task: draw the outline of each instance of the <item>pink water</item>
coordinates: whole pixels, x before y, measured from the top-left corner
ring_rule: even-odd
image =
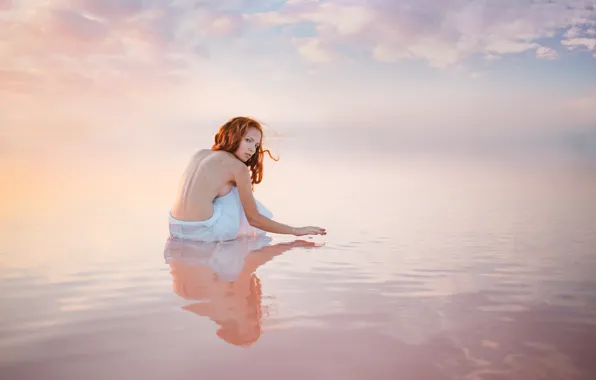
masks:
[[[9,379],[393,379],[596,379],[596,201],[596,172],[593,165],[567,158],[529,159],[404,152],[344,145],[297,139],[278,145],[281,161],[267,167],[263,184],[257,187],[257,197],[274,213],[277,220],[294,225],[315,224],[328,228],[328,236],[297,240],[273,234],[267,246],[252,252],[242,243],[217,252],[210,247],[168,244],[167,215],[177,180],[191,151],[188,147],[110,151],[62,151],[48,159],[4,158],[3,169],[10,169],[11,183],[3,192],[0,240],[0,379]]]

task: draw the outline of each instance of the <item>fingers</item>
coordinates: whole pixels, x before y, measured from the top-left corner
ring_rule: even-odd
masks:
[[[326,231],[324,228],[318,227],[313,227],[315,226],[311,227],[310,226],[311,234],[316,235],[326,235]]]
[[[297,235],[297,236],[310,235],[326,235],[326,229],[319,227],[313,226],[309,226],[307,227],[302,227]]]

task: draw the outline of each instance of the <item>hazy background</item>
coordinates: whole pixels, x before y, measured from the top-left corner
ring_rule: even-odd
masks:
[[[333,144],[340,150],[354,154],[363,140],[382,150],[460,154],[496,152],[534,157],[546,153],[594,158],[596,145],[596,16],[592,0],[524,1],[457,0],[449,1],[271,1],[43,0],[0,0],[0,159],[3,215],[15,195],[23,197],[31,190],[27,183],[49,174],[44,168],[51,164],[68,177],[68,167],[80,165],[90,171],[107,156],[120,155],[161,157],[165,167],[167,151],[187,157],[191,149],[208,146],[218,126],[234,115],[252,115],[268,125],[267,138],[277,137],[274,154],[284,155],[283,141],[299,133],[309,140],[309,147],[323,151]],[[320,138],[335,131],[333,138]]]
[[[0,0],[0,215],[3,226],[18,217],[27,218],[75,198],[101,196],[107,202],[132,196],[130,187],[117,187],[120,180],[134,185],[145,198],[164,191],[163,208],[167,209],[180,172],[193,150],[210,146],[216,129],[229,118],[241,114],[256,117],[267,125],[265,145],[284,160],[309,156],[315,164],[324,159],[360,159],[377,166],[388,155],[433,157],[439,160],[469,158],[473,161],[534,162],[550,165],[572,161],[592,166],[596,156],[596,16],[593,0],[534,1],[444,0],[412,1],[263,1],[51,0]],[[349,186],[367,186],[355,176]],[[276,179],[266,175],[265,184]]]
[[[0,0],[0,116],[3,155],[50,145],[57,150],[65,146],[79,145],[160,143],[165,138],[187,140],[237,114],[252,115],[277,128],[354,127],[359,129],[381,127],[422,137],[491,135],[520,136],[531,141],[549,139],[563,142],[589,139],[593,150],[596,118],[596,18],[593,0],[518,1],[464,0],[389,1],[227,0],[222,1],[92,0]]]
[[[585,0],[371,0],[367,1],[189,0],[0,0],[0,377],[10,379],[253,378],[274,377],[362,379],[408,376],[413,379],[593,379],[596,369],[591,353],[596,350],[596,208],[596,2]],[[266,158],[264,180],[254,193],[279,221],[297,226],[312,224],[324,226],[329,234],[311,239],[323,245],[315,249],[299,246],[255,270],[256,282],[240,281],[229,287],[203,268],[165,265],[164,244],[168,236],[167,217],[181,173],[194,149],[210,147],[217,128],[236,114],[253,116],[265,123],[265,146],[281,159],[276,163]],[[217,328],[239,323],[243,330],[258,329],[253,346],[243,350],[219,338]],[[190,313],[198,300],[190,296],[204,285],[221,305],[215,316]],[[277,244],[293,237],[273,236]]]

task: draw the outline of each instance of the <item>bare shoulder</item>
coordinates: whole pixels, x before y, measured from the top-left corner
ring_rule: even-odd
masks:
[[[234,176],[234,175],[242,170],[247,171],[247,168],[245,164],[239,160],[231,153],[224,151],[211,151],[211,153],[208,153],[208,159],[206,159],[219,168],[218,170],[223,170],[229,174]]]
[[[229,153],[222,151],[214,151],[210,149],[198,149],[194,154],[192,159],[212,162],[219,161],[217,162],[225,161],[228,157]]]
[[[195,152],[195,157],[200,157],[202,158],[211,157],[215,158],[220,157],[224,157],[227,152],[220,151],[216,151],[209,149],[200,149]]]
[[[231,153],[224,151],[214,151],[213,156],[216,160],[226,167],[230,169],[234,169],[236,170],[240,167],[247,167]]]

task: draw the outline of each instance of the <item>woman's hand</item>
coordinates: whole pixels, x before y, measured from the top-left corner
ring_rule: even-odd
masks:
[[[313,235],[326,235],[326,231],[324,228],[313,226],[308,226],[306,227],[302,227],[294,228],[294,235],[296,236]]]

